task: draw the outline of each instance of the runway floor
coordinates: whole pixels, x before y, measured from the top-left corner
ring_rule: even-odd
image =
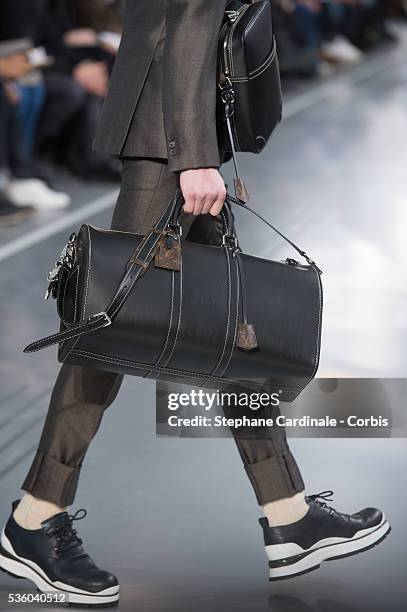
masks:
[[[369,505],[383,506],[394,530],[385,542],[365,555],[324,564],[318,571],[292,581],[268,585],[263,547],[257,521],[259,513],[232,440],[156,439],[155,434],[153,381],[127,378],[115,404],[109,411],[87,457],[75,508],[86,507],[90,516],[78,527],[89,550],[99,564],[116,572],[122,582],[121,610],[146,612],[171,610],[272,612],[404,612],[407,593],[405,570],[407,535],[405,519],[405,467],[407,448],[405,439],[300,439],[291,443],[310,493],[334,488],[337,509],[350,512]],[[286,98],[285,118],[264,155],[241,158],[242,173],[247,179],[253,205],[310,254],[324,271],[325,311],[320,377],[407,378],[407,311],[406,306],[407,222],[407,41],[369,56],[364,63],[333,79],[298,88]],[[65,175],[56,177],[57,186],[72,193],[74,205],[62,215],[42,215],[22,226],[0,230],[1,378],[0,401],[0,524],[5,521],[35,451],[57,367],[54,349],[27,356],[20,351],[31,340],[54,331],[57,324],[53,303],[44,303],[45,276],[70,233],[84,221],[107,228],[117,192],[111,185],[85,184]],[[263,257],[281,259],[293,254],[245,211],[236,214],[244,248]],[[31,589],[31,584],[0,574],[0,609],[9,610],[5,593]],[[231,169],[224,171],[230,182]]]

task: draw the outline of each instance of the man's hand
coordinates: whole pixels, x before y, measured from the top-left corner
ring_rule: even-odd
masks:
[[[108,72],[104,62],[94,62],[85,60],[81,62],[74,68],[73,75],[76,81],[81,84],[84,89],[90,93],[95,94],[101,97],[105,97],[108,85]]]
[[[223,206],[226,195],[226,189],[223,178],[216,168],[209,168],[205,169],[193,169],[180,172],[180,186],[185,202],[183,209],[186,212],[196,215],[209,213],[214,216],[219,214]]]
[[[73,48],[82,47],[92,47],[97,45],[97,35],[96,31],[90,28],[78,28],[70,30],[65,33],[63,38],[66,45]]]
[[[0,77],[7,79],[18,79],[24,76],[29,72],[32,68],[25,53],[13,53],[9,55],[0,59]]]

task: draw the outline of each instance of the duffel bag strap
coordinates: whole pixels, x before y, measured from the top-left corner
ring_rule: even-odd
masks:
[[[144,273],[153,258],[165,229],[171,221],[175,211],[179,205],[181,194],[178,190],[154,228],[146,235],[128,261],[126,271],[114,296],[105,310],[91,316],[85,321],[78,323],[70,324],[63,320],[64,330],[33,342],[24,348],[25,353],[34,352],[73,338],[110,326],[125,302],[135,283]]]
[[[284,240],[306,260],[308,264],[314,268],[319,274],[322,274],[322,271],[311,258],[306,252],[299,247],[292,241],[256,211],[240,200],[229,195],[227,195],[226,199],[230,204],[234,204],[239,206],[247,210],[253,214],[267,225],[271,229],[276,233]]]
[[[24,348],[25,353],[35,352],[61,342],[72,339],[78,336],[109,326],[112,322],[106,312],[100,312],[90,317],[85,321],[69,327],[65,330],[46,337],[36,341]]]

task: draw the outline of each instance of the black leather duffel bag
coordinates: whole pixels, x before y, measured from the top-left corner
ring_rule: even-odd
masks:
[[[62,362],[150,378],[171,380],[211,388],[223,388],[232,384],[249,390],[282,391],[281,399],[289,401],[295,398],[316,373],[319,358],[322,304],[320,270],[308,256],[256,212],[248,208],[280,235],[307,260],[306,266],[288,258],[285,262],[270,261],[241,253],[236,235],[229,203],[249,208],[230,197],[222,212],[224,233],[221,247],[201,244],[182,239],[179,221],[183,200],[178,192],[156,225],[146,236],[83,225],[78,234],[71,237],[54,269],[49,275],[49,291],[56,298],[61,324],[61,332],[30,344],[24,352],[32,352],[59,342],[58,358]]]
[[[218,91],[217,118],[219,147],[221,151],[232,152],[237,179],[236,190],[237,197],[246,202],[249,198],[244,183],[240,180],[235,151],[258,153],[263,149],[282,116],[282,97],[279,68],[269,0],[261,0],[251,4],[240,0],[232,0],[228,4],[220,34],[218,52]]]

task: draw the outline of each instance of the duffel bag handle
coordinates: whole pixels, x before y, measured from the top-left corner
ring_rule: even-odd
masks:
[[[223,237],[222,244],[231,241],[237,244],[237,237],[235,229],[234,220],[230,205],[227,198],[219,216],[221,219],[223,227]],[[184,199],[179,189],[175,197],[175,205],[173,206],[172,213],[164,229],[172,229],[181,236],[181,229],[180,218],[183,211]]]
[[[225,200],[230,204],[236,205],[242,208],[247,210],[253,214],[267,225],[271,229],[276,233],[284,240],[306,260],[309,265],[316,269],[319,274],[322,274],[322,271],[316,264],[309,255],[286,236],[281,232],[261,215],[256,211],[250,207],[245,203],[234,197],[228,194]]]

